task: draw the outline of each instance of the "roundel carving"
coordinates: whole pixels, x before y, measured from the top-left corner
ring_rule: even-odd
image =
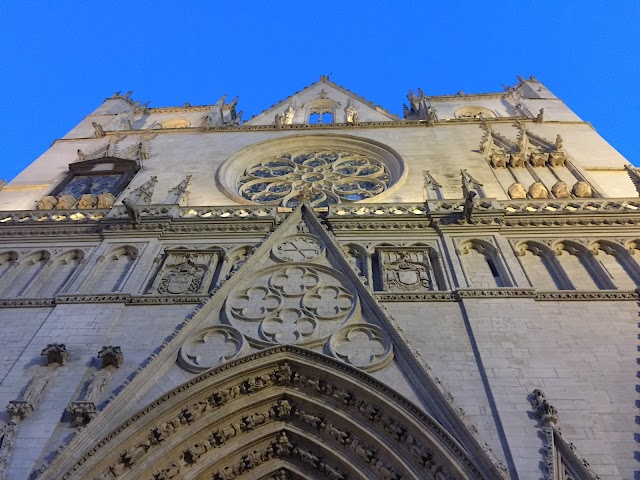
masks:
[[[366,371],[374,371],[387,365],[393,358],[393,350],[391,342],[389,338],[382,329],[375,325],[369,324],[352,324],[342,328],[332,336],[328,344],[330,352],[333,356],[359,368]]]
[[[307,234],[301,234],[293,236],[287,237],[272,249],[273,256],[280,262],[298,262],[311,261],[320,257],[324,252],[324,247],[315,236]]]
[[[228,321],[248,338],[251,343],[260,346],[279,344],[319,345],[349,320],[357,304],[357,297],[342,286],[342,275],[337,271],[324,266],[294,264],[287,266],[272,267],[262,271],[252,286],[240,290],[229,296],[225,304],[225,313]]]
[[[180,361],[184,367],[191,371],[199,372],[216,366],[233,358],[239,354],[243,349],[245,342],[243,335],[236,329],[232,327],[223,325],[219,325],[202,329],[193,334],[182,346],[180,352]]]

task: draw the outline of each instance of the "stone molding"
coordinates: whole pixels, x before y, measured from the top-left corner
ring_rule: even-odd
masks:
[[[397,293],[375,292],[373,294],[376,299],[381,302],[401,302],[410,301],[414,302],[437,301],[458,301],[454,292],[432,291],[429,292],[411,293]]]
[[[441,471],[445,478],[503,478],[503,474],[481,452],[465,451],[439,424],[411,402],[365,373],[334,359],[298,347],[278,346],[210,369],[148,405],[102,440],[94,443],[82,455],[73,448],[102,417],[97,418],[63,452],[43,474],[43,478],[74,478],[80,475],[86,478],[102,473],[105,480],[126,472],[146,472],[145,468],[155,468],[153,459],[162,459],[168,466],[175,465],[180,473],[194,467],[193,452],[198,457],[227,446],[225,440],[251,431],[250,440],[230,442],[237,447],[216,454],[230,461],[251,453],[250,447],[272,431],[281,434],[283,427],[292,440],[307,438],[307,445],[321,445],[329,463],[343,455],[355,455],[353,463],[362,471],[385,467],[391,471],[409,468],[411,472]],[[361,442],[363,432],[374,430],[382,443],[369,446]],[[169,457],[163,444],[170,436],[169,445],[181,444],[181,448],[169,447],[174,455]],[[371,462],[378,452],[386,450],[392,457]],[[382,444],[398,446],[404,453],[389,449]],[[203,468],[227,468],[219,462]],[[199,433],[197,438],[190,435],[190,425]],[[147,439],[139,436],[142,431],[150,432]],[[319,461],[306,462],[319,468]],[[355,439],[362,448],[354,448]],[[336,415],[343,418],[339,426]],[[292,441],[291,452],[297,447]]]
[[[558,411],[547,399],[542,389],[536,389],[528,396],[535,416],[539,422],[540,433],[544,440],[543,463],[545,470],[544,480],[566,480],[570,479],[583,480],[597,480],[601,478],[593,473],[588,462],[583,458],[578,457],[575,446],[564,439],[560,428],[556,426],[558,422]]]
[[[539,291],[527,288],[511,288],[507,287],[503,289],[460,289],[452,291],[434,291],[415,293],[400,293],[372,292],[375,298],[381,302],[406,302],[458,301],[462,298],[533,298],[538,301],[573,301],[596,300],[610,300],[635,301],[640,300],[640,294],[636,291],[605,290],[597,291],[573,291],[569,290],[549,291]],[[45,298],[0,299],[0,308],[29,308],[54,307],[58,304],[105,303],[122,303],[131,305],[199,304],[210,298],[211,295],[177,295],[173,296],[116,294],[76,294],[72,295],[59,295],[55,299]]]

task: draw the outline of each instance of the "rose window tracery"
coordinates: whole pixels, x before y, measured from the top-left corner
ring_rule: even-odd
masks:
[[[244,198],[257,203],[276,204],[288,207],[295,207],[300,201],[300,196],[303,192],[312,205],[320,207],[343,202],[353,202],[369,198],[384,192],[390,186],[390,174],[384,162],[368,153],[338,149],[316,149],[270,156],[247,168],[239,180],[237,186],[239,192]]]

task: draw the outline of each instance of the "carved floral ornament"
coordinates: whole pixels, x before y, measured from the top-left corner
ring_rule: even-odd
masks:
[[[299,472],[303,478],[325,478],[337,480],[351,478],[422,479],[484,478],[498,479],[504,476],[479,445],[462,447],[439,423],[399,395],[369,376],[325,356],[295,347],[277,347],[208,371],[180,386],[141,410],[104,439],[75,438],[90,448],[80,452],[74,443],[44,473],[45,478],[95,478],[104,479],[127,478],[174,479],[187,477],[216,479],[277,477],[281,470]],[[86,430],[80,435],[91,436],[91,430]],[[98,429],[99,417],[94,425]]]
[[[374,142],[337,135],[302,135],[268,141],[248,147],[229,158],[218,172],[218,179],[223,190],[236,201],[281,206],[294,209],[303,199],[315,207],[325,207],[331,204],[356,202],[383,195],[395,187],[406,175],[404,164],[397,153]]]

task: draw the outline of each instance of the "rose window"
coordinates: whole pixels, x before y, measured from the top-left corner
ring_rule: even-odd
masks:
[[[343,202],[353,202],[369,198],[384,192],[390,186],[390,177],[386,164],[369,154],[345,150],[319,149],[317,150],[282,154],[268,157],[246,169],[237,184],[239,192],[244,198],[257,203],[280,205],[293,208],[299,203],[302,193],[309,199],[311,205],[320,207]]]

